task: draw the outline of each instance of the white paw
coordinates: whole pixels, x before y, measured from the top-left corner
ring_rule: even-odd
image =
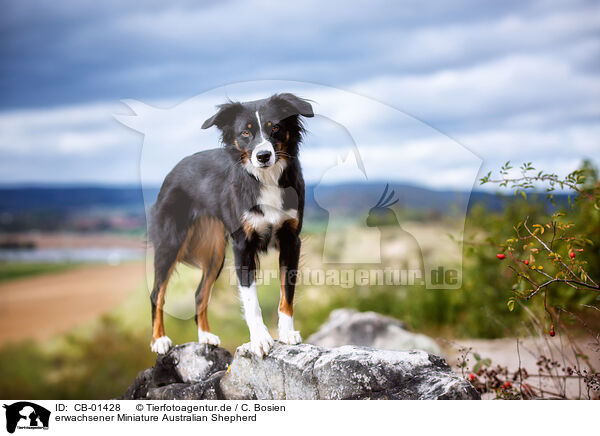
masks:
[[[269,353],[274,342],[267,329],[266,326],[263,325],[256,328],[254,332],[251,332],[250,339],[250,351],[258,356],[262,358],[265,355]]]
[[[165,336],[163,336],[153,341],[155,342],[151,343],[151,348],[153,352],[160,354],[166,354],[172,346],[172,342],[169,337]]]
[[[198,342],[202,344],[208,344],[216,346],[220,346],[220,341],[219,337],[209,332],[201,331],[203,330],[198,330]]]
[[[294,345],[302,343],[302,339],[299,331],[290,330],[287,330],[283,331],[279,331],[279,341],[289,345]]]

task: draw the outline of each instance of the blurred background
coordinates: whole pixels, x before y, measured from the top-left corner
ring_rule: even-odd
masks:
[[[475,345],[497,353],[514,354],[514,343],[496,341],[521,335],[530,311],[544,313],[539,304],[508,311],[507,302],[513,282],[510,272],[497,260],[498,240],[509,236],[516,221],[528,215],[533,220],[564,209],[595,245],[586,250],[589,273],[599,276],[598,217],[593,208],[571,208],[567,191],[558,191],[553,205],[542,195],[523,198],[479,184],[477,179],[509,162],[532,162],[539,169],[562,176],[583,167],[594,185],[600,154],[600,6],[594,1],[508,1],[497,3],[462,0],[431,2],[348,2],[343,6],[314,1],[282,4],[267,1],[171,2],[0,0],[0,393],[7,398],[109,398],[121,395],[139,371],[153,364],[155,357],[150,351],[150,314],[146,230],[146,215],[167,172],[184,156],[218,145],[218,131],[201,131],[201,124],[225,99],[249,100],[288,90],[314,101],[316,119],[306,121],[309,132],[300,155],[308,187],[302,265],[307,268],[323,268],[326,237],[333,235],[337,256],[377,249],[382,266],[403,267],[421,255],[424,262],[462,271],[459,289],[429,290],[416,286],[302,285],[298,288],[296,323],[305,338],[319,329],[332,310],[343,307],[382,313],[402,320],[411,330],[432,336],[451,360],[458,346]],[[208,316],[213,330],[230,351],[249,339],[233,283],[226,271],[216,284]],[[196,340],[196,325],[186,314],[202,273],[182,266],[168,289],[166,331],[176,344]],[[276,326],[278,280],[263,286],[259,296],[268,328]],[[576,312],[592,326],[598,319],[579,310],[595,300],[568,290],[557,293],[555,301]],[[398,202],[374,226],[364,224],[388,184]],[[328,268],[361,269],[361,261],[338,264],[330,259]],[[277,256],[269,253],[261,264],[275,269]],[[332,227],[332,216],[342,217],[340,228]],[[368,243],[374,230],[381,246]]]

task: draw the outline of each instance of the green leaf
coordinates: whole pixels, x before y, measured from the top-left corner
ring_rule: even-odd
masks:
[[[491,359],[487,358],[486,359],[480,360],[477,362],[473,368],[474,373],[475,372],[477,372],[484,366],[490,366],[491,364]]]

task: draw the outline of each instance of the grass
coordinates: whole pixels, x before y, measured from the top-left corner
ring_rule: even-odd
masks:
[[[64,271],[78,265],[71,263],[24,263],[0,262],[0,282],[2,282],[16,279],[33,276],[54,273]]]

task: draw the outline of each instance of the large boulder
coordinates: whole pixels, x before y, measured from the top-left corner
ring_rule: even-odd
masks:
[[[226,398],[235,399],[476,399],[480,396],[469,383],[451,372],[450,368],[443,359],[422,351],[388,351],[356,346],[345,346],[332,349],[306,344],[291,347],[277,342],[269,354],[262,360],[242,347],[238,348],[229,372],[221,379],[221,390]]]
[[[479,393],[466,381],[453,373],[443,359],[422,351],[389,351],[356,346],[348,346],[332,349],[306,344],[291,346],[276,342],[270,353],[262,359],[251,353],[246,346],[239,347],[232,361],[229,353],[217,347],[191,343],[175,347],[165,355],[158,358],[156,367],[141,372],[135,382],[126,392],[122,399],[480,399]]]
[[[404,323],[396,319],[373,312],[361,312],[351,309],[336,309],[330,313],[329,319],[324,323],[318,331],[309,337],[305,342],[326,347],[339,347],[345,345],[357,345],[388,350],[423,350],[436,355],[442,355],[442,351],[436,342],[428,336],[408,331]]]

